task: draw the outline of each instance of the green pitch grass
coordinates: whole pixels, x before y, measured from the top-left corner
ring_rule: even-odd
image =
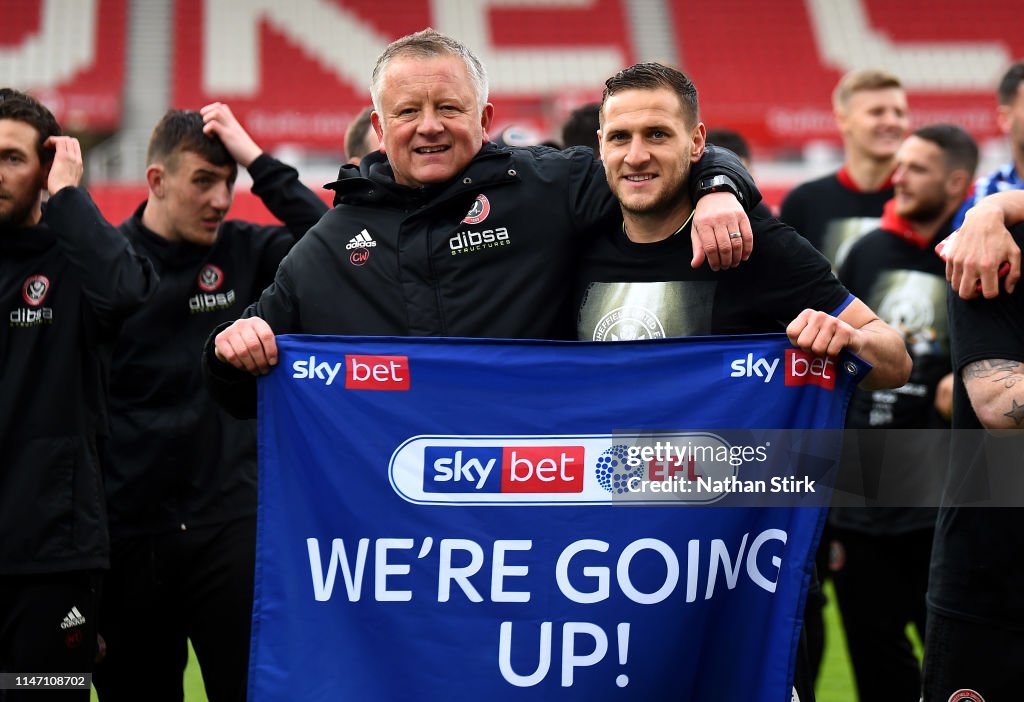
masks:
[[[826,629],[826,646],[821,674],[816,691],[818,702],[855,702],[854,684],[838,609],[835,604],[835,597],[830,582],[824,588],[829,601],[824,614]],[[189,649],[189,662],[184,677],[185,702],[207,702],[200,670],[190,644]],[[920,657],[920,644],[915,632],[911,630],[911,637],[915,644],[915,649]],[[95,691],[93,691],[92,702],[98,702]]]

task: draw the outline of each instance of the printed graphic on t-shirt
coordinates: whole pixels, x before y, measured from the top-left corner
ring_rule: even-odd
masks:
[[[826,227],[822,241],[821,253],[831,262],[834,271],[841,267],[852,246],[864,235],[878,228],[881,219],[877,217],[852,217],[831,220]]]
[[[872,287],[867,302],[882,319],[900,333],[914,362],[914,366],[910,379],[903,387],[887,390],[876,390],[871,393],[871,405],[866,409],[869,426],[891,426],[897,421],[904,422],[922,412],[922,405],[928,406],[934,386],[949,369],[949,333],[946,311],[946,281],[940,276],[913,270],[897,270],[880,273]]]
[[[670,337],[680,337],[710,334],[715,286],[715,281],[669,281],[640,283],[616,282],[611,283],[599,282],[590,284],[580,306],[578,321],[578,338],[582,340],[609,341],[642,340]]]
[[[869,306],[876,311],[880,318],[902,334],[910,354],[914,359],[928,355],[949,356],[949,334],[946,316],[946,281],[939,276],[918,271],[900,270],[886,272],[879,275],[869,295]]]

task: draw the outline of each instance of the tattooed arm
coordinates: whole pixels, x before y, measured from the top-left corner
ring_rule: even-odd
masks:
[[[962,371],[962,378],[976,415],[984,427],[990,431],[1005,430],[1024,430],[1024,362],[1002,359],[988,359],[967,364]]]

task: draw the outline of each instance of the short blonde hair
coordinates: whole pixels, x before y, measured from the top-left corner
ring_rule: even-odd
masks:
[[[464,44],[431,28],[426,29],[403,37],[389,44],[378,58],[372,71],[371,82],[371,96],[374,110],[381,113],[381,94],[384,72],[391,61],[400,56],[411,56],[417,58],[431,58],[449,56],[458,57],[465,65],[474,89],[478,104],[478,109],[481,115],[488,101],[488,81],[486,71],[483,65],[473,52]]]
[[[844,75],[837,84],[832,95],[833,109],[838,111],[846,108],[852,95],[858,92],[878,90],[893,88],[902,89],[902,85],[898,77],[893,74],[881,69],[868,68],[853,70]]]

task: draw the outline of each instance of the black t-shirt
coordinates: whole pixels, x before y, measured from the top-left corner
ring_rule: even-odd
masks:
[[[695,270],[689,266],[692,255],[689,224],[676,235],[656,243],[640,244],[630,241],[619,226],[601,234],[584,253],[576,288],[577,329],[580,340],[623,340],[689,336],[781,332],[803,309],[810,308],[838,314],[852,297],[832,274],[828,262],[791,228],[772,218],[751,216],[755,245],[751,258],[737,268],[714,272],[705,265]]]
[[[846,433],[843,456],[844,484],[864,486],[853,499],[857,505],[861,496],[870,509],[849,507],[841,496],[836,502],[829,520],[836,526],[871,534],[900,534],[934,527],[937,500],[942,484],[935,467],[945,465],[948,455],[948,424],[934,408],[935,387],[951,371],[946,303],[948,285],[943,261],[934,253],[933,245],[949,234],[948,227],[942,227],[930,244],[923,248],[881,228],[862,237],[851,248],[838,274],[846,287],[903,337],[914,365],[908,382],[898,389],[856,390],[848,412],[846,426],[859,431]]]
[[[1018,286],[1012,295],[1000,294],[997,298],[965,300],[950,294],[949,308],[954,376],[954,427],[944,503],[937,522],[929,584],[929,606],[946,615],[1024,631],[1024,492],[1024,437],[993,437],[983,431],[960,376],[963,369],[973,362],[988,359],[1024,360],[1024,286]],[[1010,229],[1019,245],[1024,245],[1024,223]],[[1000,507],[964,506],[969,505],[1009,505]]]
[[[781,206],[780,219],[794,228],[831,261],[834,267],[838,270],[851,246],[862,236],[878,227],[884,204],[893,197],[893,187],[888,187],[878,191],[866,192],[852,189],[842,185],[836,173],[798,186],[787,195]]]
[[[906,385],[896,390],[857,391],[847,416],[847,427],[938,428],[948,426],[934,408],[935,389],[940,380],[951,371],[946,303],[948,284],[945,279],[945,263],[934,253],[933,245],[949,234],[944,227],[933,241],[923,249],[887,231],[879,229],[864,236],[851,249],[839,272],[839,278],[850,292],[866,303],[880,318],[902,334],[913,363],[912,373]]]

